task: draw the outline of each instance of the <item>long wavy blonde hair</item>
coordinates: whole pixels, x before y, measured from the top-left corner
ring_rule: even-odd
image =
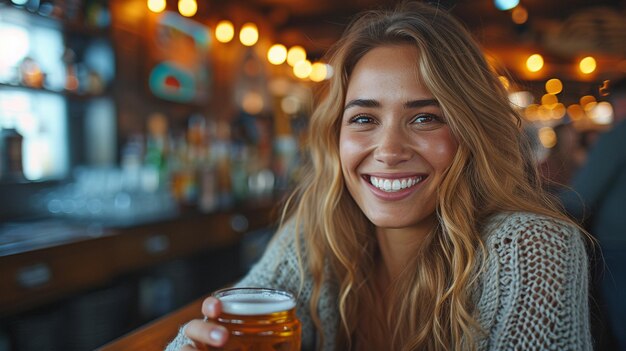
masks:
[[[375,348],[383,341],[395,350],[474,350],[478,338],[484,336],[474,317],[474,304],[471,295],[484,260],[484,245],[480,230],[492,214],[505,211],[529,211],[568,221],[543,191],[528,144],[524,139],[519,115],[511,106],[504,88],[468,32],[448,12],[416,2],[402,4],[392,10],[366,12],[354,20],[327,56],[336,73],[329,81],[310,120],[308,140],[310,159],[303,173],[304,178],[286,204],[283,218],[293,218],[306,246],[306,260],[300,260],[311,272],[314,283],[310,309],[318,330],[322,331],[317,310],[322,285],[328,278],[338,283],[342,331],[338,333],[338,349],[352,348],[357,339]],[[373,279],[377,247],[374,228],[355,203],[345,187],[340,164],[338,141],[346,91],[351,73],[358,60],[373,48],[392,44],[408,44],[416,47],[420,56],[416,64],[422,81],[437,100],[459,145],[438,192],[437,218],[439,223],[394,284],[386,298],[389,308],[384,317],[377,320],[380,333],[360,333],[357,326],[363,308],[376,305],[377,294]]]

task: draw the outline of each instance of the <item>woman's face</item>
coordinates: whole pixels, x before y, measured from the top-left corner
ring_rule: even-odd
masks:
[[[342,119],[339,144],[341,165],[346,186],[354,200],[370,221],[379,228],[414,229],[428,231],[432,228],[437,199],[437,192],[446,170],[451,163],[457,149],[457,143],[445,121],[442,111],[434,97],[418,79],[417,65],[418,53],[414,47],[407,45],[391,45],[374,48],[358,61],[349,80]]]

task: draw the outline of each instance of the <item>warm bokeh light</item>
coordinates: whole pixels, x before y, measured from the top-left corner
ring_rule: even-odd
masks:
[[[553,79],[548,80],[545,85],[545,88],[547,93],[555,95],[563,91],[563,86],[562,82],[558,79],[557,78],[553,78]]]
[[[544,105],[540,105],[537,109],[537,115],[539,120],[546,121],[552,119],[552,113],[551,109],[550,109]]]
[[[498,77],[501,83],[506,90],[508,90],[510,87],[510,83],[507,77],[503,76],[500,76]]]
[[[494,0],[494,3],[497,9],[504,11],[512,9],[518,5],[519,4],[519,0]]]
[[[196,0],[179,0],[178,3],[178,9],[180,14],[186,17],[191,17],[195,15],[198,9]]]
[[[513,9],[513,10],[511,14],[513,22],[520,25],[526,23],[528,19],[528,14],[527,10],[523,7],[522,6],[518,6]]]
[[[242,102],[242,109],[249,114],[254,115],[258,114],[262,111],[264,106],[263,97],[259,93],[252,91],[246,93],[243,97]]]
[[[565,105],[561,103],[557,103],[552,109],[552,118],[555,119],[560,119],[564,117],[566,113],[566,109]]]
[[[543,127],[539,129],[538,133],[539,139],[542,145],[547,148],[551,148],[555,146],[557,142],[557,136],[554,130],[550,127]]]
[[[297,113],[300,108],[300,101],[297,97],[289,95],[289,96],[284,97],[281,101],[281,108],[286,114],[290,114],[291,115]]]
[[[558,98],[555,96],[557,95],[549,94],[544,94],[541,99],[541,101],[542,105],[543,105],[550,109],[554,108],[557,103],[558,103]]]
[[[297,46],[292,46],[289,50],[287,56],[287,61],[290,66],[294,67],[297,63],[301,61],[306,60],[306,52],[304,48],[300,46],[296,45]]]
[[[593,109],[589,111],[589,116],[595,123],[603,125],[607,125],[612,123],[614,117],[614,113],[612,105],[609,102],[604,101],[597,103]]]
[[[569,118],[573,121],[581,120],[585,117],[585,113],[581,106],[578,104],[573,104],[567,107],[567,112],[569,116]]]
[[[254,23],[247,23],[242,26],[240,31],[239,38],[241,43],[246,46],[253,46],[258,41],[259,35],[257,27]]]
[[[527,107],[531,105],[534,99],[533,95],[530,92],[526,91],[518,91],[509,94],[509,100],[514,106],[519,108],[523,108]]]
[[[147,5],[149,10],[155,13],[159,13],[165,10],[166,6],[166,0],[147,0]]]
[[[583,108],[586,113],[589,114],[589,112],[593,110],[598,104],[597,102],[593,101],[594,102],[590,102],[584,105]]]
[[[532,54],[534,55],[529,56],[526,61],[526,66],[529,71],[533,72],[537,72],[543,68],[544,62],[543,58],[541,55],[537,54]]]
[[[321,62],[316,62],[312,64],[311,74],[310,72],[309,78],[313,81],[316,82],[320,82],[326,79],[327,77],[327,65]]]
[[[225,43],[229,42],[233,39],[234,35],[234,27],[232,23],[227,20],[223,20],[219,22],[218,23],[216,27],[215,32],[216,39],[220,42]]]
[[[526,107],[524,111],[524,115],[528,121],[534,121],[538,119],[538,105],[536,104],[531,104]]]
[[[268,60],[271,64],[278,65],[279,65],[285,62],[287,58],[287,50],[285,46],[281,44],[273,44],[268,51],[267,56]]]
[[[334,70],[332,66],[330,64],[326,64],[326,79],[330,79],[334,74]]]
[[[296,77],[303,79],[307,78],[311,74],[312,68],[310,61],[306,60],[302,60],[295,64],[293,68],[293,72]]]
[[[579,68],[582,73],[585,74],[589,74],[595,71],[595,70],[597,66],[596,61],[593,57],[589,56],[580,60],[579,64]]]
[[[586,95],[582,97],[581,96],[579,103],[580,101],[580,106],[583,108],[590,103],[594,103],[596,102],[596,98],[594,96],[590,95]]]

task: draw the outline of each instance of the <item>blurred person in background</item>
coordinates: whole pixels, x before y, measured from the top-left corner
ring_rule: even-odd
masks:
[[[279,288],[297,293],[296,312],[302,323],[303,350],[494,350],[592,350],[588,316],[587,257],[583,232],[545,193],[519,115],[510,102],[506,91],[468,31],[443,9],[414,1],[389,11],[366,12],[353,22],[332,50],[329,61],[335,72],[311,118],[308,137],[310,157],[303,180],[287,203],[283,224],[258,264],[236,285]],[[215,322],[223,306],[211,296],[204,301],[202,312],[208,319],[194,319],[184,326],[167,350],[196,350],[204,344],[221,347],[229,336],[226,330]]]
[[[591,234],[598,240],[601,248],[600,269],[600,285],[601,297],[605,306],[605,312],[613,334],[618,344],[618,350],[626,351],[626,77],[611,83],[609,99],[613,107],[614,119],[613,127],[608,131],[600,135],[590,148],[586,161],[580,170],[575,174],[571,183],[571,189],[561,192],[560,197],[567,211],[586,226]]]

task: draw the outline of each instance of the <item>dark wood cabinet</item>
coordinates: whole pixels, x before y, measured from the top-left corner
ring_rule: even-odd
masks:
[[[275,219],[273,204],[240,207],[209,214],[185,213],[175,218],[129,226],[96,230],[86,227],[84,232],[73,226],[73,235],[64,237],[58,242],[38,243],[36,238],[46,234],[32,232],[31,241],[20,246],[0,245],[0,274],[3,278],[3,286],[0,290],[0,337],[10,344],[9,349],[24,350],[38,350],[44,345],[50,350],[75,350],[94,349],[225,285],[235,282],[245,271],[241,256],[246,236],[255,231],[271,232]],[[35,331],[39,334],[38,340],[31,336]]]

